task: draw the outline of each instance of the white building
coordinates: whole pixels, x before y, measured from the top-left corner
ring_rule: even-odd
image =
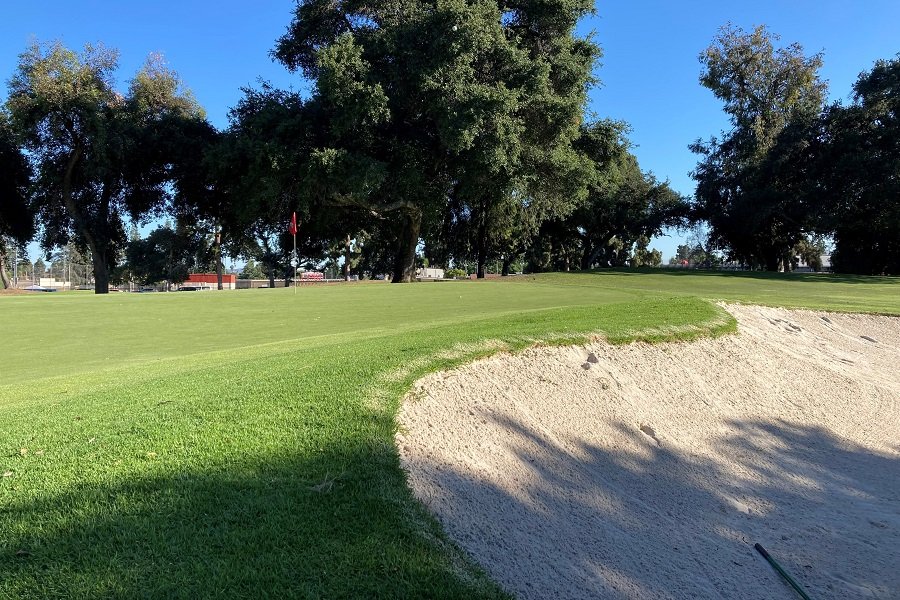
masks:
[[[416,277],[422,279],[444,279],[444,269],[440,268],[419,268],[416,273]]]

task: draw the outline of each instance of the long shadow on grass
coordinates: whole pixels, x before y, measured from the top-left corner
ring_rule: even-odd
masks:
[[[510,447],[519,464],[509,473],[523,483],[510,490],[472,474],[456,472],[441,463],[426,466],[438,475],[432,504],[451,536],[459,541],[507,588],[523,598],[576,597],[687,598],[796,598],[795,594],[752,548],[759,541],[815,598],[892,597],[900,590],[900,476],[900,460],[872,453],[817,427],[800,427],[783,422],[729,422],[730,433],[720,439],[721,454],[737,465],[738,477],[715,459],[703,460],[659,446],[632,425],[618,424],[626,443],[614,451],[586,442],[570,453],[518,418],[493,416],[504,428],[517,433]]]
[[[444,542],[443,535],[407,492],[393,449],[350,444],[335,448],[322,448],[311,456],[271,455],[224,461],[201,471],[162,475],[100,487],[87,486],[40,503],[8,504],[0,507],[0,598],[255,598],[500,597],[497,587],[462,562],[451,564],[460,554]],[[335,464],[347,467],[334,473]]]

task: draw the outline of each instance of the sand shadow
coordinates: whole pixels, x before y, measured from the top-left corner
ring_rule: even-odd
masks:
[[[796,598],[796,594],[752,548],[761,542],[815,598],[892,597],[900,587],[900,459],[876,454],[818,427],[797,426],[784,422],[740,421],[728,423],[731,433],[718,439],[722,454],[735,463],[739,478],[717,461],[674,451],[656,443],[634,425],[617,424],[630,441],[626,448],[611,449],[586,442],[569,451],[519,419],[494,415],[500,427],[516,433],[513,451],[519,463],[521,484],[515,489],[503,488],[482,477],[431,464],[439,496],[427,499],[452,537],[477,558],[502,585],[522,598],[570,597],[677,598]]]

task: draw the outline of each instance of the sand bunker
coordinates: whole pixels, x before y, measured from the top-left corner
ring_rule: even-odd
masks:
[[[522,598],[798,598],[752,547],[758,541],[794,576],[813,598],[900,598],[900,319],[743,306],[725,306],[739,321],[740,334],[690,343],[614,346],[599,342],[584,347],[542,348],[494,357],[419,381],[402,408],[397,443],[415,495],[438,517],[448,534],[509,591]]]

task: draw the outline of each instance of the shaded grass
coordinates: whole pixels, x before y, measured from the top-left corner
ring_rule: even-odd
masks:
[[[503,597],[503,593],[450,544],[408,490],[393,443],[396,408],[411,383],[421,375],[506,348],[512,351],[537,343],[571,343],[598,332],[615,341],[677,339],[734,331],[734,321],[716,307],[692,295],[700,280],[669,277],[664,284],[616,273],[597,275],[542,276],[532,281],[345,287],[218,294],[10,297],[0,303],[9,327],[4,341],[3,382],[0,386],[0,563],[0,597]],[[864,291],[851,302],[891,305]],[[730,295],[755,293],[728,285],[722,289]]]

